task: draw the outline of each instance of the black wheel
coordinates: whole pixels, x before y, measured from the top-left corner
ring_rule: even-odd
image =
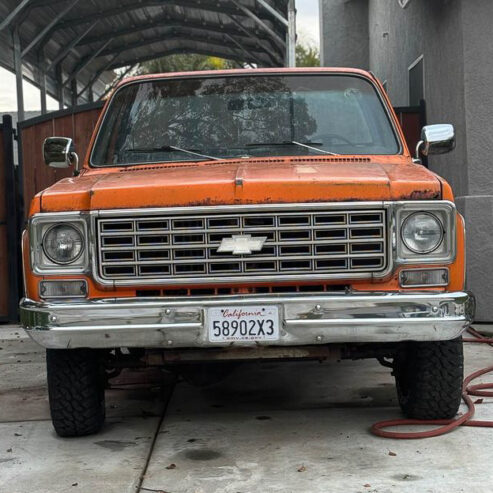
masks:
[[[88,435],[98,432],[101,428],[105,419],[104,387],[105,381],[101,353],[95,350],[87,349],[58,350],[47,349],[47,371],[50,408],[53,425],[57,434],[63,437],[71,437]]]
[[[404,343],[403,349],[394,360],[394,372],[399,403],[403,412],[408,418],[421,419],[451,419],[456,415],[461,401],[463,378],[463,347],[462,338],[448,341],[430,342],[414,342]]]

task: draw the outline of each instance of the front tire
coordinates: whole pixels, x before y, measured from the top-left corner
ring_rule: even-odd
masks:
[[[451,419],[456,415],[461,401],[463,378],[463,348],[462,337],[448,341],[426,342],[414,342],[404,343],[403,350],[399,352],[394,361],[394,372],[399,403],[404,414],[408,418],[425,420],[444,419]]]
[[[52,420],[56,433],[62,437],[72,437],[88,435],[98,432],[104,424],[105,416],[104,385],[104,374],[101,353],[95,350],[87,349],[48,349],[46,354],[49,400]]]

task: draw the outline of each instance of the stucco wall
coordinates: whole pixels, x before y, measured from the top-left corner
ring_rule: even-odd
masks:
[[[368,12],[368,0],[320,0],[321,44],[321,56],[322,64],[326,66],[343,67],[353,67],[365,69],[369,68]]]
[[[491,86],[493,81],[493,32],[492,28],[493,4],[490,0],[462,0],[465,119],[467,138],[465,143],[467,150],[467,189],[465,195],[457,198],[458,206],[465,216],[467,232],[467,267],[468,287],[477,297],[477,321],[493,322],[492,281],[493,275],[493,189],[493,99]]]
[[[465,120],[465,104],[462,26],[462,0],[412,0],[406,9],[402,9],[396,0],[321,0],[321,28],[322,64],[326,66],[363,66],[362,55],[368,56],[368,66],[382,81],[387,81],[387,87],[392,103],[396,106],[405,106],[409,104],[408,68],[419,56],[424,55],[425,95],[429,123],[449,122],[456,127],[458,146],[451,155],[430,158],[430,167],[449,181],[457,195],[466,195],[468,191],[467,154]],[[361,47],[367,42],[367,52]],[[478,0],[464,0],[473,3]]]
[[[425,98],[427,105],[428,123],[453,123],[457,134],[457,148],[453,153],[443,156],[430,158],[429,163],[431,168],[449,181],[457,195],[464,195],[467,191],[467,169],[465,165],[467,157],[465,117],[461,0],[412,0],[406,9],[402,9],[395,0],[369,0],[370,69],[383,81],[387,79],[387,88],[393,104],[397,106],[405,106],[409,104],[408,68],[419,56],[424,55]]]
[[[394,106],[405,106],[409,104],[408,68],[419,56],[424,55],[425,90],[428,124],[445,122],[454,124],[457,135],[457,149],[451,154],[430,158],[430,168],[449,181],[453,188],[459,210],[465,215],[467,234],[467,270],[468,286],[478,297],[477,320],[493,322],[493,314],[490,281],[493,277],[493,156],[493,100],[491,86],[493,82],[493,32],[492,28],[493,0],[412,0],[406,9],[402,9],[396,0],[368,0],[368,32],[369,68],[383,81],[387,80],[387,88]],[[321,13],[323,22],[329,17],[330,29],[322,28],[324,48],[332,46],[332,36],[352,30],[345,14],[335,18],[344,4],[351,4],[353,0],[321,0]],[[339,59],[352,60],[353,46],[350,42],[346,49],[344,33],[337,45]],[[324,51],[321,64],[330,65],[333,59]]]
[[[463,39],[465,95],[465,116],[467,128],[468,174],[468,186],[467,195],[493,195],[493,90],[493,2],[489,0],[462,0]]]

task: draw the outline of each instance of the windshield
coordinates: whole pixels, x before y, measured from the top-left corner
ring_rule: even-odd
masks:
[[[380,97],[371,83],[361,77],[330,74],[295,75],[245,76],[151,80],[130,84],[118,90],[109,106],[91,156],[91,164],[98,166],[125,165],[147,163],[293,155],[352,154],[395,154],[399,152],[399,144]]]

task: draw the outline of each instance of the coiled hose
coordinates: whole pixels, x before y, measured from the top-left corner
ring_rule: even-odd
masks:
[[[493,421],[473,420],[475,412],[475,404],[471,397],[493,397],[493,382],[489,383],[484,383],[471,385],[471,382],[483,375],[493,372],[493,365],[474,372],[465,378],[463,385],[462,397],[468,408],[467,412],[457,418],[446,420],[433,420],[401,419],[387,420],[378,422],[372,425],[371,431],[374,435],[385,438],[404,439],[417,439],[434,437],[446,434],[461,426],[468,426],[493,428]],[[464,342],[488,344],[493,347],[493,338],[487,338],[471,327],[468,331],[473,337],[463,339]],[[400,432],[387,430],[386,428],[408,426],[424,426],[436,426],[432,430],[412,432]]]

